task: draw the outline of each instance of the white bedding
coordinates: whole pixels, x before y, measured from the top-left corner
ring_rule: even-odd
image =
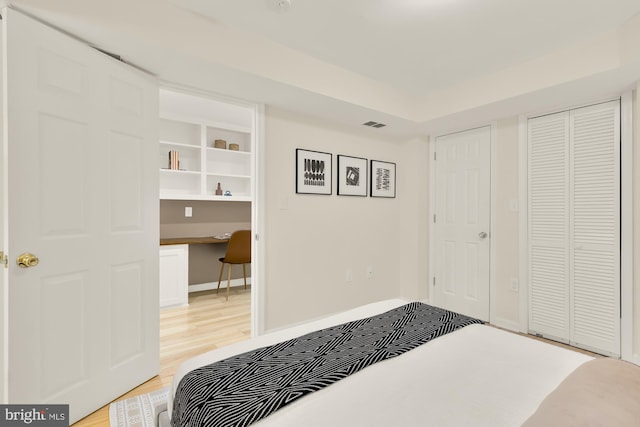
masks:
[[[542,400],[574,369],[592,357],[484,325],[471,325],[435,339],[394,359],[381,362],[291,404],[253,425],[259,427],[392,426],[472,426],[477,427],[520,426],[536,409]],[[182,375],[196,368],[244,352],[290,339],[315,330],[380,313],[407,303],[405,300],[390,300],[368,305],[317,321],[262,336],[203,354],[183,363],[175,374],[168,407],[170,416],[172,408],[173,394]]]

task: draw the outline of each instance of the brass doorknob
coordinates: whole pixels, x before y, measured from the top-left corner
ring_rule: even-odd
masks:
[[[16,262],[17,265],[22,268],[27,268],[36,266],[39,262],[39,259],[34,254],[28,253],[23,253],[17,257]]]

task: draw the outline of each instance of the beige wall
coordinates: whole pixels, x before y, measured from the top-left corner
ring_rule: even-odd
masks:
[[[274,328],[386,297],[400,296],[421,300],[428,299],[429,147],[427,138],[418,138],[407,141],[387,140],[340,131],[335,125],[269,107],[266,115],[267,191],[266,310],[266,329]],[[503,326],[517,328],[519,320],[519,293],[511,288],[512,279],[519,279],[518,260],[518,118],[514,117],[498,121],[495,131],[494,222],[494,321]],[[397,198],[393,200],[336,196],[329,196],[295,195],[295,148],[303,148],[334,153],[334,170],[337,153],[397,162]],[[368,265],[374,265],[374,277],[369,279],[364,276]],[[353,270],[353,282],[347,283],[345,277],[347,268]]]
[[[429,205],[429,151],[428,138],[417,138],[404,142],[399,145],[402,155],[402,166],[398,170],[398,193],[401,197],[402,203],[399,221],[401,225],[402,238],[400,251],[399,292],[403,297],[418,300],[427,300],[429,288],[428,283],[429,271],[428,267],[429,257],[428,249]]]
[[[519,260],[518,241],[519,226],[518,215],[519,179],[518,138],[519,134],[518,125],[518,117],[500,120],[496,123],[494,139],[494,152],[493,159],[494,163],[493,190],[494,194],[492,238],[494,260],[492,273],[494,285],[492,299],[492,322],[504,327],[517,328],[519,320],[519,292],[511,289],[512,280],[519,280]]]
[[[342,129],[333,124],[268,107],[266,113],[266,257],[265,325],[267,330],[276,328],[380,299],[401,296],[414,299],[428,299],[429,147],[426,137],[405,141],[380,138],[369,132],[357,134]],[[526,291],[520,282],[517,290],[512,290],[512,282],[519,279],[519,130],[517,116],[498,120],[494,128],[493,224],[492,323],[518,330],[520,319],[520,291]],[[335,196],[336,154],[342,154],[397,162],[397,198],[392,200]],[[334,153],[334,194],[330,196],[295,195],[295,148],[305,148]],[[634,315],[633,349],[636,361],[640,360],[640,282],[634,281]],[[640,272],[640,227],[634,227],[635,267]],[[640,186],[634,186],[634,224],[640,223]],[[640,150],[634,150],[634,183],[639,181]],[[640,123],[640,108],[634,94],[634,121]],[[353,282],[347,283],[345,277],[347,268],[353,270]],[[374,278],[367,278],[365,272],[369,265],[374,266]],[[640,146],[640,135],[634,129],[634,147]]]
[[[266,173],[265,252],[265,328],[269,330],[378,300],[402,295],[421,296],[420,276],[426,277],[426,228],[420,221],[421,212],[426,206],[426,159],[421,160],[427,149],[425,142],[417,140],[405,142],[377,137],[375,131],[364,128],[362,133],[349,132],[327,122],[268,107],[265,116]],[[397,195],[395,199],[336,196],[336,170],[338,154],[395,162],[397,166]],[[304,195],[295,193],[295,153],[296,147],[333,153],[333,195]],[[368,266],[373,266],[373,278],[365,277]],[[346,272],[351,269],[354,281],[346,282]]]

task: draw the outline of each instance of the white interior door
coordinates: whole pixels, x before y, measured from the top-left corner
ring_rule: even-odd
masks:
[[[8,210],[7,228],[9,261],[8,400],[12,403],[70,403],[70,419],[72,423],[158,373],[159,364],[158,251],[157,92],[156,80],[124,65],[63,34],[10,9],[3,12],[5,75],[3,89],[7,104],[4,145],[8,158],[8,191],[4,195]],[[29,252],[40,258],[36,266],[20,269],[16,264],[17,255]]]
[[[570,136],[569,111],[535,118],[529,120],[528,133],[529,166],[528,170],[529,266],[529,327],[530,331],[552,338],[568,342],[570,323],[569,307],[570,291],[569,283],[570,279],[569,262],[570,255],[569,240],[570,211],[569,176],[570,155],[568,142]]]
[[[615,356],[620,354],[620,138],[620,102],[616,101],[585,107],[571,111],[570,118],[571,136],[570,140],[571,164],[571,226],[570,230],[571,248],[571,303],[570,307],[571,327],[571,342],[584,347],[600,350]]]
[[[531,332],[600,352],[616,356],[620,353],[620,101],[614,101],[530,119],[528,127],[529,161],[529,305],[529,328]]]
[[[490,310],[490,171],[491,133],[490,126],[467,131],[436,138],[435,183],[435,260],[434,303],[441,307],[480,319],[488,321]]]

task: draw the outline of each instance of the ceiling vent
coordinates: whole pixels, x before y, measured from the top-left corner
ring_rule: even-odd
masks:
[[[363,124],[363,125],[376,128],[381,128],[386,126],[385,124],[376,122],[374,121],[369,121],[364,123]]]
[[[291,0],[267,0],[267,3],[270,9],[271,9],[278,12],[284,12],[290,9],[291,7]]]

